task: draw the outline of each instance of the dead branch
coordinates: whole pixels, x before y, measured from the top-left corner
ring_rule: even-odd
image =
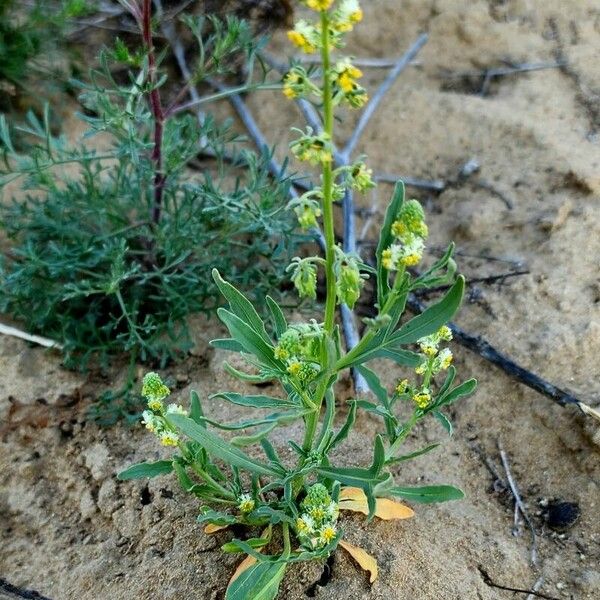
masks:
[[[498,440],[497,444],[504,470],[506,475],[510,490],[513,496],[515,504],[515,510],[518,508],[531,533],[531,549],[530,553],[532,565],[537,565],[537,538],[534,526],[525,508],[515,481],[512,475],[507,455],[500,442]]]

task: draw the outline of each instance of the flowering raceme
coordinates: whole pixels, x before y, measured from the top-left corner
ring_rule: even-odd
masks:
[[[152,404],[144,414],[144,423],[166,444],[176,443],[180,453],[170,461],[137,465],[120,475],[124,478],[174,470],[185,488],[206,502],[198,518],[208,534],[232,525],[260,528],[260,537],[235,539],[223,545],[223,551],[247,553],[228,585],[225,600],[274,600],[288,563],[326,558],[340,546],[362,565],[370,564],[371,582],[378,576],[375,558],[345,541],[340,511],[349,510],[384,519],[401,519],[413,516],[413,510],[393,499],[405,497],[428,502],[458,499],[464,495],[456,487],[440,485],[413,488],[395,485],[395,464],[433,449],[437,444],[403,455],[400,448],[419,420],[431,415],[451,434],[451,423],[441,409],[474,391],[474,379],[455,386],[451,351],[442,345],[453,337],[447,323],[461,303],[465,279],[456,277],[451,245],[444,255],[420,273],[414,272],[422,259],[428,232],[423,209],[417,200],[405,201],[403,184],[398,183],[386,212],[374,255],[365,260],[336,242],[333,205],[351,190],[364,193],[376,186],[364,157],[341,165],[334,144],[334,107],[360,108],[368,96],[357,80],[363,75],[348,57],[333,61],[330,53],[343,45],[345,33],[363,18],[357,0],[303,0],[305,7],[319,13],[316,23],[300,20],[288,35],[292,43],[305,52],[320,52],[320,67],[309,71],[293,63],[281,84],[285,97],[313,102],[323,115],[318,129],[293,130],[297,135],[290,145],[293,156],[318,168],[320,178],[288,203],[302,229],[318,233],[325,255],[294,257],[287,270],[300,299],[317,300],[319,275],[323,278],[324,302],[322,318],[288,323],[282,307],[266,296],[271,319],[264,321],[246,297],[214,271],[212,276],[229,305],[217,312],[231,337],[212,341],[213,346],[240,355],[250,372],[224,364],[229,375],[256,384],[279,384],[280,396],[221,392],[212,396],[245,408],[267,411],[254,418],[226,424],[205,415],[199,397],[193,393],[188,416],[179,406],[174,414],[163,406],[168,389],[154,373],[143,384]],[[371,464],[356,466],[352,456],[335,451],[353,429],[359,410],[384,421],[380,432],[373,434]],[[364,330],[355,346],[345,349],[336,316],[337,304],[351,311],[360,301],[372,302],[373,315],[363,319]],[[450,286],[443,298],[413,319],[402,319],[408,295],[416,289]],[[374,395],[352,395],[341,416],[336,384],[349,368],[361,373]],[[374,359],[389,361],[393,368],[410,370],[390,391],[367,364]],[[294,423],[301,435],[275,445],[268,438],[273,429]],[[217,435],[215,428],[231,432],[227,438]],[[171,437],[185,434],[189,441]],[[277,526],[282,536],[271,536]],[[286,451],[285,461],[280,456],[281,447]],[[435,379],[444,372],[444,383]]]

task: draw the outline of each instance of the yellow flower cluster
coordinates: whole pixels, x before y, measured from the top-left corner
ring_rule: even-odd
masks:
[[[396,242],[382,252],[382,265],[388,270],[398,270],[399,268],[415,266],[422,258],[425,246],[425,240],[428,235],[428,230],[423,209],[418,200],[410,200],[403,204],[396,219],[393,223],[391,229],[392,235],[396,238]]]
[[[332,24],[339,32],[347,32],[352,30],[354,25],[360,22],[363,17],[363,12],[357,0],[342,0],[332,16]]]
[[[144,377],[142,391],[142,395],[146,398],[148,409],[142,412],[142,422],[150,432],[154,433],[159,439],[162,445],[167,446],[177,446],[179,442],[179,437],[175,430],[168,423],[166,417],[170,414],[187,414],[181,405],[174,404],[170,404],[165,408],[163,401],[170,394],[170,390],[162,381],[159,375],[151,372]]]
[[[322,548],[334,540],[337,535],[336,523],[339,515],[339,508],[337,503],[333,501],[327,489],[319,482],[310,487],[300,507],[302,512],[295,522],[295,530],[298,538],[302,545],[311,550]]]
[[[287,31],[288,39],[303,52],[309,54],[316,52],[320,45],[320,34],[318,29],[304,20],[299,20],[295,25],[293,30]]]
[[[333,3],[334,0],[304,0],[304,4],[308,7],[316,11],[324,11],[329,9]]]
[[[344,59],[336,64],[332,72],[332,80],[334,92],[334,102],[337,103],[345,102],[354,108],[361,108],[368,100],[368,96],[366,90],[358,84],[357,80],[363,75],[362,71],[350,63],[350,59]]]

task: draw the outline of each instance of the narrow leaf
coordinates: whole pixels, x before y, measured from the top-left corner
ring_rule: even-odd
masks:
[[[459,276],[454,284],[442,299],[437,303],[428,308],[421,314],[415,317],[400,327],[397,332],[392,335],[387,346],[394,348],[398,346],[413,343],[422,337],[430,335],[437,331],[442,326],[449,322],[455,314],[460,306],[464,291],[464,287],[465,281],[463,276]]]
[[[450,404],[462,397],[468,396],[472,394],[476,388],[478,382],[474,379],[469,379],[445,394],[437,401],[436,406],[437,407],[445,406]]]
[[[191,397],[190,418],[201,426],[205,428],[205,424],[203,419],[204,415],[198,393],[195,391],[191,391]]]
[[[286,562],[272,562],[264,561],[246,565],[246,567],[233,578],[226,591],[225,600],[274,600],[276,597],[287,566]]]
[[[389,408],[388,395],[387,390],[382,385],[379,378],[375,372],[363,365],[357,365],[355,368],[364,378],[369,388],[382,405],[386,408]]]
[[[464,498],[464,492],[456,487],[448,485],[438,485],[436,486],[410,487],[396,486],[389,489],[389,493],[394,496],[398,496],[411,501],[419,503],[432,503],[449,501],[454,500],[458,500]]]
[[[142,478],[152,478],[162,474],[166,474],[172,472],[173,468],[173,461],[169,460],[159,460],[161,461],[151,462],[139,463],[128,468],[116,475],[119,480],[130,480]]]
[[[286,319],[281,309],[275,301],[271,297],[267,295],[266,298],[266,302],[270,312],[274,326],[276,335],[277,335],[278,339],[288,328]]]
[[[243,348],[247,352],[253,354],[265,364],[275,368],[279,367],[277,363],[274,359],[272,346],[267,342],[247,324],[234,314],[224,309],[220,308],[217,312],[219,317],[228,329],[230,334]]]
[[[282,399],[261,395],[244,395],[236,393],[229,393],[225,392],[215,394],[210,397],[211,399],[218,398],[222,398],[234,404],[247,407],[266,409],[275,409],[298,408],[302,407],[298,404],[288,399]]]
[[[436,448],[441,444],[435,443],[426,447],[411,453],[392,458],[386,461],[386,465],[389,465],[405,461],[410,460],[417,457],[429,452]]]
[[[219,289],[228,302],[233,313],[250,326],[267,344],[271,343],[262,320],[248,299],[232,285],[221,278],[218,270],[213,269],[212,274],[213,278]]]
[[[210,345],[215,348],[229,351],[238,353],[244,351],[244,347],[240,343],[235,340],[231,339],[216,339],[211,341],[210,340]]]
[[[449,436],[452,436],[453,432],[453,426],[451,422],[445,414],[438,410],[432,410],[432,413],[445,429]]]
[[[211,454],[230,464],[261,475],[277,475],[276,471],[270,467],[250,458],[244,453],[216,435],[199,425],[189,418],[183,415],[176,414],[169,415],[169,420],[183,432],[206,449]]]

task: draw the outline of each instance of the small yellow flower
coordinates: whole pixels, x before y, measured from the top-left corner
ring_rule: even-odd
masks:
[[[288,366],[287,371],[290,375],[295,376],[297,376],[300,372],[302,368],[302,364],[298,361],[294,361]]]
[[[319,39],[319,34],[315,27],[303,20],[301,20],[296,23],[295,28],[287,33],[289,40],[302,51],[308,54],[313,53],[318,49]]]
[[[396,393],[401,395],[402,394],[406,393],[407,390],[409,385],[409,381],[406,379],[402,379],[397,385],[395,389]]]
[[[447,370],[453,361],[453,357],[452,353],[449,349],[445,348],[440,353],[437,360],[439,361],[439,370]]]
[[[148,401],[148,407],[152,410],[158,412],[162,412],[162,411],[164,407],[163,403],[160,399],[154,398]]]
[[[425,409],[430,404],[431,400],[431,395],[428,390],[423,390],[413,395],[413,400],[417,406],[421,409]]]
[[[452,340],[452,332],[451,330],[448,326],[444,325],[438,330],[437,335],[440,340],[448,341]]]
[[[177,446],[179,441],[179,437],[176,433],[169,431],[165,431],[160,434],[159,438],[162,445],[167,446]]]
[[[391,248],[387,248],[389,249],[385,249],[382,253],[382,264],[385,269],[389,270],[393,270],[394,266],[393,261],[393,253]]]
[[[276,346],[274,350],[274,357],[278,360],[285,360],[289,357],[289,353],[286,349],[279,346]]]
[[[296,520],[296,529],[298,533],[304,535],[313,533],[314,529],[314,522],[312,518],[308,515],[304,515]]]
[[[418,254],[416,253],[412,253],[402,257],[401,261],[404,265],[408,267],[417,265],[420,261],[422,257]]]
[[[305,4],[310,8],[316,11],[324,11],[329,9],[333,3],[334,0],[305,0]]]
[[[325,525],[320,531],[320,540],[323,545],[330,543],[336,537],[337,533],[336,528],[331,525]]]
[[[255,502],[253,498],[248,494],[242,494],[239,498],[238,509],[243,513],[248,513],[253,510],[255,506]]]
[[[310,516],[317,522],[322,521],[326,516],[326,509],[321,506],[312,506],[309,510]]]
[[[358,0],[342,0],[339,6],[333,15],[333,25],[339,32],[347,32],[352,30],[354,25],[362,20],[363,16],[363,12],[359,5]]]

